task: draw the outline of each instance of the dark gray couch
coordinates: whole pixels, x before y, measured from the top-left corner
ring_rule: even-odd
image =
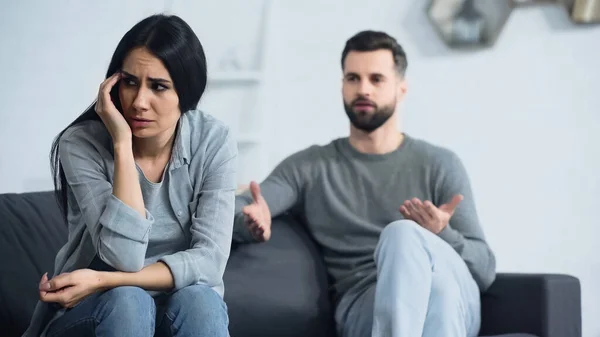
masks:
[[[268,243],[234,246],[225,276],[226,288],[225,298],[230,312],[230,330],[232,337],[267,337],[334,336],[332,307],[329,299],[327,275],[316,246],[301,226],[293,217],[288,215],[274,219],[272,239]],[[0,194],[0,304],[0,336],[20,336],[26,327],[37,299],[37,288],[40,277],[47,270],[51,276],[55,254],[67,239],[67,230],[50,191],[24,194]],[[578,279],[565,275],[499,274],[495,283],[482,297],[482,336],[508,334],[505,336],[581,337],[581,318],[580,285]]]

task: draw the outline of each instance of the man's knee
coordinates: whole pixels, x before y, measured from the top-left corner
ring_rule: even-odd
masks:
[[[425,244],[426,229],[423,228],[415,222],[411,220],[400,220],[389,223],[383,230],[380,235],[379,241],[377,246],[376,251],[393,249],[409,250],[419,247]]]
[[[421,236],[423,228],[413,220],[403,220],[399,220],[392,222],[385,226],[380,236],[380,241],[382,237],[383,238],[390,238],[396,241],[401,241],[406,240],[410,242],[411,238]]]

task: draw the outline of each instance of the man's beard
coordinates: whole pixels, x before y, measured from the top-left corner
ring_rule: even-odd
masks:
[[[346,114],[354,127],[365,132],[370,133],[382,126],[393,114],[395,110],[395,103],[379,107],[373,102],[363,97],[359,97],[348,104],[344,101],[344,106]],[[353,107],[358,101],[367,102],[373,107],[374,112],[358,111],[353,110]]]

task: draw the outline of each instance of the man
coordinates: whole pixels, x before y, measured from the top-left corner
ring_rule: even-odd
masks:
[[[412,137],[398,130],[396,107],[406,93],[405,73],[407,65],[405,52],[395,39],[382,32],[362,31],[348,40],[342,54],[343,85],[342,90],[345,110],[350,122],[350,137],[337,139],[324,146],[313,145],[284,159],[261,184],[251,181],[250,190],[237,197],[234,238],[236,242],[267,241],[270,237],[271,218],[292,209],[301,213],[308,229],[322,248],[326,265],[333,280],[336,300],[336,322],[339,335],[344,337],[389,336],[463,337],[477,335],[480,325],[480,292],[488,288],[495,278],[495,258],[486,242],[478,219],[468,176],[459,158],[451,151]]]

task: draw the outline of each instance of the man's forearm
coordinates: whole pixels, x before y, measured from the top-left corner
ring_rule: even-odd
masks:
[[[146,267],[139,271],[134,273],[120,272],[101,272],[101,278],[102,288],[109,289],[115,288],[121,286],[134,286],[153,291],[170,291],[174,286],[174,280],[171,272],[167,265],[161,262],[157,262]]]

